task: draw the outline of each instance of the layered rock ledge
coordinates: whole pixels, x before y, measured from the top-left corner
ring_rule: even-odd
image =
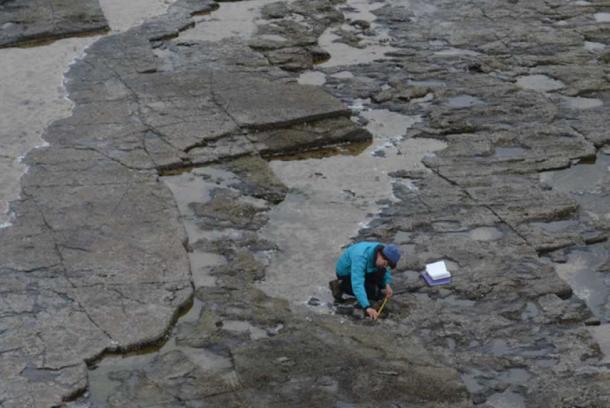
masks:
[[[23,179],[23,199],[12,204],[16,223],[0,232],[2,300],[0,304],[0,366],[7,375],[0,385],[1,406],[54,406],[90,390],[74,406],[126,406],[136,401],[145,406],[492,406],[605,406],[610,402],[608,362],[586,326],[608,322],[608,315],[597,315],[557,276],[556,267],[565,251],[604,241],[610,228],[603,212],[585,211],[576,199],[541,182],[540,172],[566,168],[600,154],[609,141],[605,123],[609,106],[607,56],[599,47],[608,28],[592,16],[605,11],[604,4],[551,1],[434,2],[347,2],[352,6],[366,4],[375,21],[344,18],[357,12],[333,0],[277,2],[263,8],[264,23],[248,44],[232,38],[216,42],[180,41],[179,33],[192,25],[191,15],[213,10],[214,2],[178,1],[167,14],[130,31],[98,40],[68,74],[68,90],[76,105],[72,117],[54,123],[44,136],[51,146],[32,152],[26,159],[31,169]],[[355,102],[423,118],[403,137],[442,140],[449,147],[424,159],[426,170],[393,172],[395,201],[383,203],[383,211],[354,238],[398,242],[405,254],[396,272],[396,291],[385,320],[374,325],[357,317],[295,311],[292,299],[272,298],[258,288],[279,248],[258,234],[268,221],[270,210],[289,193],[264,161],[272,156],[342,143],[370,140],[370,135],[350,120],[346,104]],[[322,67],[326,88],[294,85],[292,72],[310,68],[327,56],[315,43],[333,24],[338,43],[358,47],[373,37],[392,44],[385,56],[356,65]],[[129,367],[109,368],[101,399],[88,379],[87,362],[93,369],[106,352],[123,352],[164,339],[182,308],[194,303],[188,319],[179,320],[169,342]],[[452,286],[426,288],[417,275],[426,263],[445,258],[455,276]],[[559,221],[570,228],[548,228]]]
[[[348,120],[349,112],[339,101],[317,88],[282,83],[282,74],[271,69],[264,59],[243,46],[228,43],[229,51],[204,43],[195,54],[192,47],[182,47],[181,67],[162,69],[172,62],[155,55],[155,41],[171,37],[192,24],[190,15],[214,9],[214,2],[177,2],[166,15],[127,32],[101,39],[88,49],[86,57],[72,65],[66,79],[69,96],[76,104],[71,117],[53,123],[43,137],[51,145],[31,152],[24,161],[31,167],[22,180],[22,199],[10,205],[15,215],[14,226],[0,230],[3,287],[1,356],[3,379],[0,393],[3,406],[52,406],[83,391],[87,382],[86,363],[109,351],[129,350],[162,339],[180,309],[192,301],[192,284],[186,248],[187,239],[171,193],[158,178],[158,171],[199,165],[257,153],[273,154],[316,145],[371,138]],[[281,128],[298,137],[287,138],[276,131]],[[213,55],[222,60],[214,64]]]
[[[48,0],[40,2],[35,2],[27,0],[5,0],[0,3],[0,47],[22,46],[51,41],[65,37],[90,34],[103,32],[108,30],[108,24],[97,0]]]

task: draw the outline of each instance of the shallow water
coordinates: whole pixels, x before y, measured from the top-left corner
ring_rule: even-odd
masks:
[[[10,48],[0,49],[0,108],[1,113],[0,118],[0,228],[10,226],[9,202],[20,198],[20,178],[28,169],[20,160],[32,149],[47,145],[42,136],[45,130],[52,122],[71,115],[73,104],[68,98],[64,85],[64,74],[76,60],[82,58],[88,47],[102,36],[68,38],[56,41],[47,45],[25,48]],[[128,2],[117,0],[100,0],[100,5],[112,30],[117,31],[124,31],[140,23],[146,18],[162,14],[176,0],[133,0]]]
[[[581,163],[564,170],[545,172],[540,174],[540,180],[545,184],[550,186],[555,190],[567,194],[579,203],[581,212],[596,221],[606,224],[610,223],[610,156],[599,153],[594,164]],[[572,287],[576,295],[585,301],[596,316],[604,321],[610,320],[610,277],[608,272],[600,272],[601,267],[610,261],[610,245],[607,241],[598,244],[569,249],[566,263],[554,265],[559,275]],[[545,225],[546,230],[555,231],[571,227],[570,221],[562,221]]]
[[[580,163],[564,170],[544,172],[540,174],[540,181],[550,186],[557,191],[569,194],[581,204],[585,210],[596,214],[601,217],[610,221],[610,198],[608,195],[608,188],[610,185],[610,155],[602,154],[598,154],[595,163]],[[599,200],[592,200],[587,198],[595,198],[596,195]],[[600,201],[605,204],[600,205],[597,201]]]
[[[20,178],[27,171],[27,167],[20,160],[32,149],[46,144],[42,138],[44,131],[53,121],[70,116],[73,104],[68,98],[63,84],[65,72],[73,61],[82,56],[86,48],[95,41],[95,37],[60,40],[44,46],[29,48],[10,48],[0,49],[0,109],[2,113],[0,117],[0,225],[9,223],[8,202],[20,198]]]
[[[587,51],[594,52],[598,52],[603,51],[606,47],[606,45],[602,43],[585,41],[584,43],[584,47]]]
[[[382,29],[379,25],[375,24],[376,16],[372,12],[385,4],[381,3],[371,2],[367,0],[347,0],[344,7],[339,7],[344,13],[347,23],[339,27],[343,30],[358,33],[359,30],[350,25],[349,22],[360,20],[366,21],[370,23],[370,27],[366,35],[362,35],[357,48],[341,42],[336,41],[341,39],[336,33],[338,27],[329,27],[321,36],[317,43],[330,54],[331,58],[318,66],[323,67],[331,67],[364,64],[383,59],[386,53],[398,50],[390,45],[392,39],[388,32]]]
[[[386,109],[377,109],[373,110],[366,110],[361,112],[360,116],[368,120],[366,127],[379,141],[396,141],[405,136],[407,129],[421,121],[421,117],[417,116],[408,116],[393,112]]]
[[[554,265],[559,276],[570,285],[578,297],[585,301],[595,316],[605,322],[610,321],[610,274],[607,272],[600,272],[602,266],[610,261],[610,246],[606,243],[602,243],[585,247],[569,250],[567,262]]]
[[[610,22],[610,13],[606,12],[600,12],[594,14],[594,18],[596,22],[605,23],[606,23]]]
[[[131,0],[127,1],[123,0],[99,0],[100,5],[112,31],[125,31],[132,27],[140,24],[145,20],[165,13],[170,5],[177,0]]]
[[[610,363],[610,324],[603,324],[599,326],[588,327],[589,331],[592,335],[596,342],[599,344],[600,348],[604,355],[604,357],[601,363]]]
[[[225,2],[219,3],[219,8],[208,15],[202,16],[195,18],[196,26],[181,33],[179,37],[181,41],[211,41],[216,42],[225,39],[235,37],[245,40],[250,39],[256,31],[258,22],[261,17],[261,10],[264,5],[273,3],[277,0],[247,0],[249,1],[231,2]]]
[[[349,79],[354,78],[354,74],[348,71],[341,71],[339,72],[331,75],[331,77],[339,79]]]
[[[557,80],[545,75],[530,75],[519,77],[516,82],[517,86],[521,87],[522,89],[533,90],[543,92],[547,92],[561,89],[565,87],[565,84],[561,81]]]
[[[410,80],[409,79],[408,84],[416,86],[419,86],[433,88],[444,88],[447,86],[445,82],[437,80],[431,80],[433,79],[429,80]]]
[[[235,180],[231,173],[209,168],[205,169],[196,169],[191,172],[175,176],[164,177],[160,178],[171,190],[177,204],[191,245],[202,239],[214,239],[220,236],[228,236],[239,233],[231,230],[219,231],[205,231],[197,225],[197,220],[193,211],[189,204],[194,203],[207,203],[211,198],[211,192],[215,189],[224,181],[225,186]],[[216,254],[202,251],[191,251],[189,255],[192,276],[195,288],[204,287],[211,287],[215,285],[215,280],[210,273],[212,269],[226,263],[225,258]]]
[[[525,407],[525,401],[524,397],[516,393],[509,391],[494,394],[487,399],[486,404],[489,406],[496,408],[518,408]]]
[[[316,85],[320,86],[326,83],[326,76],[323,72],[317,71],[304,71],[298,78],[298,83],[304,85]]]
[[[480,55],[479,53],[471,50],[465,49],[455,48],[449,47],[451,48],[447,48],[437,51],[436,50],[433,54],[437,56],[447,57],[464,56],[476,56]]]
[[[332,32],[330,28],[322,34],[319,40],[319,45],[325,50],[331,54],[331,59],[318,65],[323,68],[342,66],[354,65],[370,63],[378,60],[382,60],[387,52],[395,51],[396,49],[388,45],[376,44],[370,40],[362,43],[363,47],[367,49],[364,53],[362,48],[358,48],[336,41],[341,38]]]
[[[568,108],[577,110],[584,109],[590,109],[599,107],[603,105],[603,101],[597,98],[572,97],[561,96],[561,100],[563,105]]]
[[[483,105],[486,103],[479,98],[468,95],[458,95],[460,96],[450,97],[447,101],[447,105],[452,108],[466,108],[479,105]]]
[[[206,350],[177,345],[174,337],[170,337],[168,341],[161,346],[152,346],[139,351],[128,353],[107,355],[92,368],[88,372],[88,400],[91,407],[103,407],[108,406],[108,400],[122,382],[112,380],[113,374],[123,371],[143,370],[151,366],[153,360],[166,353],[177,350],[187,355],[191,362],[195,363],[208,372],[232,370],[232,363],[230,358],[221,356]],[[202,303],[195,298],[194,302],[190,310],[179,319],[181,323],[195,322],[199,318],[202,308]],[[243,330],[249,330],[246,326]],[[241,328],[235,326],[236,330]]]
[[[568,231],[577,227],[580,223],[576,220],[561,220],[563,221],[541,222],[533,222],[529,224],[534,227],[540,228],[548,232],[553,232],[555,233]]]
[[[522,158],[529,150],[522,147],[494,147],[494,157],[501,158]]]
[[[474,229],[469,232],[470,238],[477,241],[493,241],[501,239],[504,235],[504,232],[500,229],[496,227],[479,227]]]
[[[88,400],[96,407],[107,406],[107,401],[120,383],[112,380],[113,374],[124,370],[132,371],[149,367],[154,359],[168,352],[177,350],[187,355],[190,360],[208,372],[233,370],[230,358],[218,355],[204,349],[194,348],[176,343],[176,336],[170,335],[165,343],[160,346],[152,346],[138,352],[123,354],[113,354],[106,356],[89,371],[89,385]],[[214,168],[200,168],[181,175],[161,177],[162,181],[169,187],[174,196],[191,245],[202,239],[219,239],[225,237],[235,237],[243,232],[231,229],[217,230],[207,230],[197,225],[197,219],[189,203],[205,203],[211,199],[211,192],[219,187],[226,188],[237,179],[232,173]],[[226,264],[226,259],[219,255],[194,248],[189,254],[195,288],[215,286],[215,279],[210,273],[215,267]],[[244,321],[223,321],[223,329],[237,333],[247,333],[253,340],[268,337],[267,332]],[[192,306],[179,320],[180,324],[197,321],[202,311],[203,303],[195,297]]]
[[[392,189],[393,180],[388,176],[389,172],[401,169],[425,169],[421,162],[424,155],[443,148],[447,145],[435,140],[413,139],[400,140],[408,128],[420,118],[400,115],[387,111],[365,111],[361,114],[369,120],[368,128],[374,135],[373,144],[356,157],[345,156],[295,161],[272,161],[271,166],[277,176],[290,190],[285,200],[271,210],[269,222],[261,232],[263,237],[279,244],[280,251],[271,261],[266,280],[259,285],[268,295],[288,299],[294,307],[305,306],[311,297],[319,298],[321,306],[315,307],[316,311],[329,311],[327,304],[333,302],[326,284],[333,278],[335,262],[342,249],[383,207],[385,200],[394,200]]]

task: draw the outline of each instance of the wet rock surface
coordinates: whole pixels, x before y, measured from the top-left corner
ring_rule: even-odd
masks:
[[[3,301],[0,305],[0,365],[5,378],[0,384],[1,406],[49,406],[78,397],[70,406],[209,406],[513,406],[605,406],[610,403],[608,366],[600,333],[608,328],[608,175],[607,168],[608,67],[604,58],[606,23],[603,4],[580,2],[386,2],[320,1],[270,2],[261,9],[262,21],[251,39],[226,38],[216,42],[181,40],[179,33],[193,24],[190,15],[213,10],[213,2],[179,1],[164,15],[130,31],[98,40],[68,74],[68,91],[76,106],[72,117],[53,123],[44,137],[51,145],[28,154],[29,171],[22,181],[23,199],[12,203],[15,225],[0,231]],[[392,174],[393,199],[381,202],[380,211],[353,239],[375,239],[399,244],[404,253],[395,276],[395,293],[382,320],[374,323],[329,304],[312,293],[306,307],[288,293],[271,296],[261,289],[273,264],[287,254],[260,232],[270,221],[274,207],[292,193],[269,168],[266,158],[337,144],[370,140],[372,135],[361,126],[374,119],[366,113],[374,109],[414,117],[393,142],[441,140],[448,147],[424,157],[422,169],[408,165]],[[430,288],[418,276],[426,263],[445,258],[453,275],[452,285]],[[324,88],[295,85],[293,73],[331,57],[316,70],[325,77]],[[148,353],[98,359],[105,351],[125,351],[160,340],[169,333],[169,341]],[[291,280],[308,270],[296,261],[282,279]],[[584,163],[595,159],[600,166],[579,175]],[[180,308],[193,308],[172,327]],[[578,278],[584,270],[595,273],[596,280]],[[330,37],[329,50],[316,48]],[[333,61],[333,43],[342,57]],[[334,240],[337,251],[347,242]],[[590,297],[591,281],[598,291]]]
[[[106,351],[125,350],[159,340],[171,325],[179,309],[191,301],[192,283],[186,248],[187,239],[170,191],[158,180],[157,169],[183,168],[256,153],[256,132],[313,123],[316,131],[300,136],[303,144],[314,145],[307,135],[324,143],[324,126],[315,127],[320,120],[345,117],[348,112],[339,101],[317,88],[275,84],[272,79],[283,76],[271,69],[261,57],[238,44],[228,44],[227,60],[213,65],[201,64],[211,56],[201,51],[176,69],[162,70],[190,46],[168,51],[167,60],[154,54],[154,41],[175,36],[177,32],[191,25],[190,14],[213,10],[215,3],[179,2],[164,16],[150,21],[136,29],[99,40],[87,50],[87,56],[72,66],[67,76],[67,89],[76,106],[71,117],[53,123],[44,136],[50,146],[31,152],[24,162],[31,168],[22,180],[22,199],[11,204],[16,219],[12,227],[0,231],[3,290],[10,294],[2,305],[2,326],[7,334],[2,337],[3,380],[0,395],[4,406],[51,406],[86,389],[86,361],[91,361]],[[195,214],[205,213],[208,225],[256,228],[265,219],[248,220],[262,211],[254,205],[232,203],[236,195],[219,189],[209,205],[193,204]],[[343,137],[356,130],[354,123],[334,123],[329,128]],[[275,138],[268,134],[264,145],[272,145]],[[284,98],[291,102],[276,106],[276,114],[270,111]],[[241,99],[238,89],[249,89]],[[204,44],[199,51],[213,47]]]
[[[108,24],[97,0],[50,0],[39,2],[27,0],[5,0],[0,3],[0,47],[5,47],[44,42],[64,37],[94,33],[108,30]]]

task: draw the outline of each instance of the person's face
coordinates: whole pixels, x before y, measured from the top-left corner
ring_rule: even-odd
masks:
[[[389,262],[378,252],[377,254],[376,261],[376,266],[379,268],[386,268],[389,266]]]

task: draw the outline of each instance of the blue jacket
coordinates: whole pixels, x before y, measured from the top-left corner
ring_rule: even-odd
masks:
[[[376,248],[382,244],[378,242],[360,242],[347,247],[339,258],[336,264],[336,273],[338,278],[351,276],[352,289],[360,305],[365,309],[370,306],[365,288],[365,275],[377,272],[379,270],[375,265],[375,260]],[[384,288],[386,284],[392,284],[391,268],[387,267],[385,273],[384,278],[382,283]]]

